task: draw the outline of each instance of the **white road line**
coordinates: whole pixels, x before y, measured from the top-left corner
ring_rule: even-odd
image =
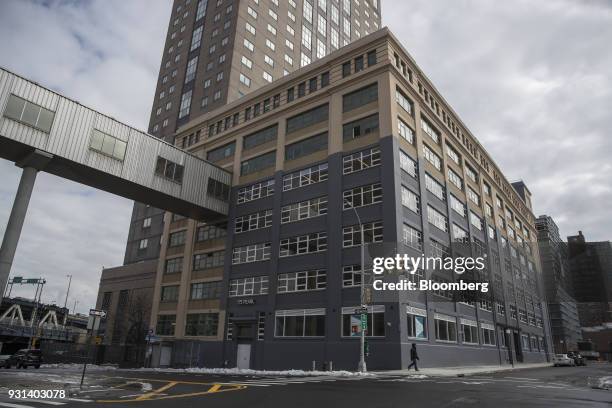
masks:
[[[0,402],[0,406],[2,407],[13,408],[34,408],[34,407],[27,405],[16,404],[3,402]]]
[[[67,404],[64,402],[60,402],[47,400],[37,399],[21,399],[20,401],[28,402],[33,403],[31,402],[37,403],[51,405],[63,405]]]
[[[73,401],[78,402],[92,402],[92,400],[88,399],[71,398],[65,398],[65,400]]]

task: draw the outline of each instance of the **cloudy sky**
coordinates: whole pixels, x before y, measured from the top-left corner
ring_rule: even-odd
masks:
[[[488,0],[382,0],[383,24],[389,26],[496,161],[510,180],[524,179],[534,196],[535,215],[545,213],[554,216],[564,236],[583,230],[589,240],[610,240],[612,225],[612,74],[612,2],[601,0],[492,1]],[[52,1],[1,0],[0,13],[0,64],[14,71],[136,127],[146,129],[171,6],[170,0],[138,0]],[[13,268],[13,275],[48,278],[43,300],[63,304],[68,274],[74,275],[69,305],[78,300],[77,310],[84,312],[94,305],[101,268],[122,264],[132,202],[45,174],[39,174]],[[0,235],[4,230],[21,172],[11,163],[0,160]],[[20,288],[16,293],[32,297],[33,289]]]

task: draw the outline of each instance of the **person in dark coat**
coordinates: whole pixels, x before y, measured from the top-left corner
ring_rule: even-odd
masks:
[[[415,371],[419,371],[417,365],[417,360],[419,360],[418,353],[417,355],[416,343],[412,343],[412,346],[410,352],[410,358],[412,362],[411,363],[408,367],[408,371],[413,365],[415,369]]]

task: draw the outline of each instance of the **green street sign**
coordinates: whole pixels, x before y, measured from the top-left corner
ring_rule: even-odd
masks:
[[[361,328],[364,330],[368,329],[367,328],[367,315],[365,314],[361,314]]]
[[[21,283],[23,279],[22,277],[16,277],[18,276],[14,277],[13,278],[12,282],[15,283]]]

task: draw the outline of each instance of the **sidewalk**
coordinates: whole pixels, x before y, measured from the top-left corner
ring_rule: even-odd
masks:
[[[413,370],[408,371],[407,369],[400,370],[378,371],[373,373],[378,376],[394,376],[403,375],[415,377],[420,376],[449,377],[466,376],[501,372],[534,368],[552,367],[552,363],[544,363],[522,364],[518,363],[513,367],[510,365],[473,366],[450,367],[436,368],[423,368],[416,372]]]

